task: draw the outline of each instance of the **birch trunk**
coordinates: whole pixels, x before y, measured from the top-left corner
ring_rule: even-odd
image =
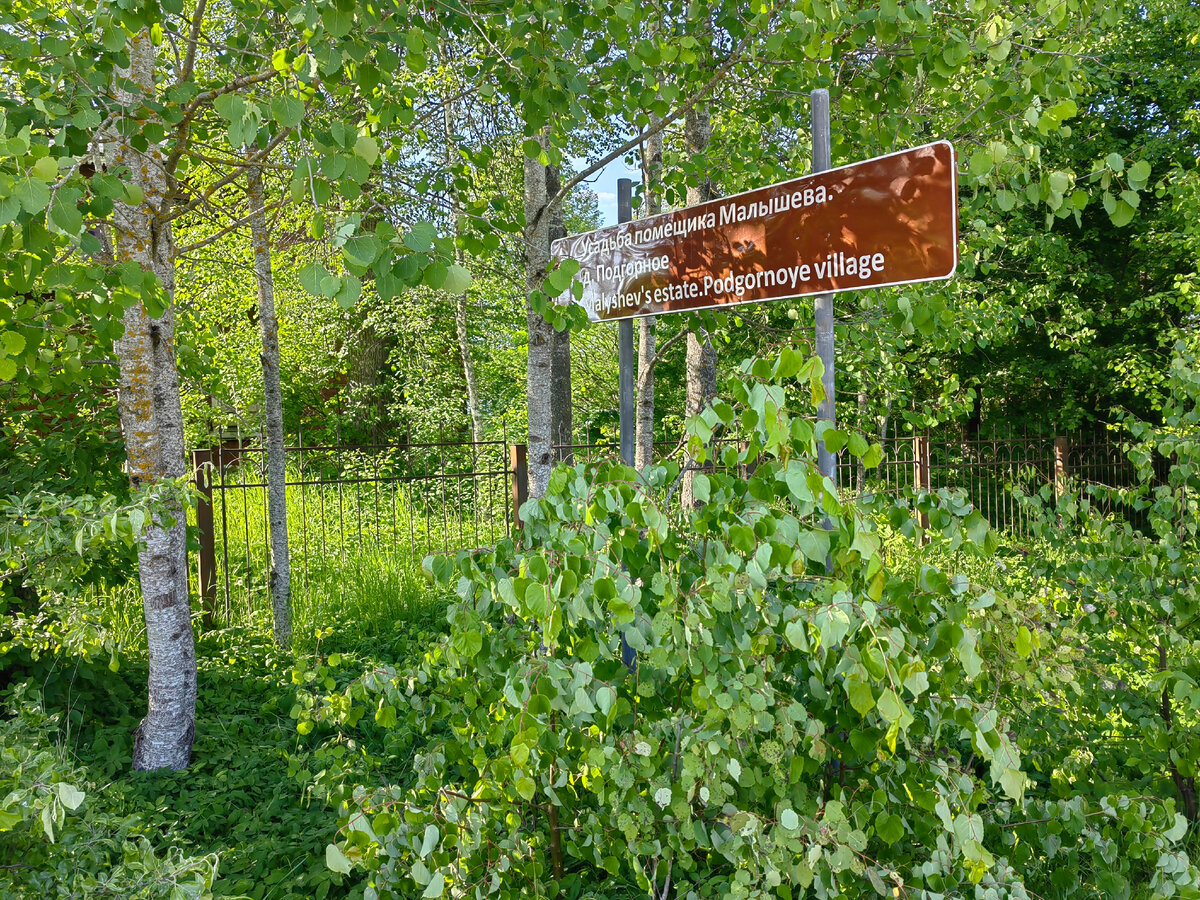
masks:
[[[111,135],[110,167],[127,167],[130,182],[143,190],[142,202],[133,206],[117,200],[113,214],[113,255],[116,263],[134,262],[157,276],[165,292],[163,315],[152,319],[142,301],[131,306],[123,315],[124,333],[116,345],[120,369],[119,410],[129,473],[135,493],[165,479],[177,479],[186,475],[180,395],[173,345],[174,243],[169,219],[170,203],[162,150],[156,146],[137,152],[123,135],[137,134],[142,123],[131,116],[155,95],[154,50],[147,30],[129,39],[130,69],[118,71],[117,101],[130,115]],[[186,517],[183,507],[176,505],[149,521],[138,557],[149,656],[148,711],[135,733],[132,763],[134,770],[183,769],[189,764],[194,732],[196,692],[196,661],[187,582]]]
[[[287,525],[286,474],[278,333],[274,297],[269,234],[266,221],[264,195],[260,168],[254,165],[247,172],[248,199],[251,210],[250,224],[254,254],[254,266],[259,302],[258,312],[262,341],[261,363],[263,376],[266,435],[268,512],[271,560],[270,588],[275,643],[284,649],[291,645],[290,586],[290,560]]]
[[[477,443],[483,441],[484,424],[480,405],[478,383],[474,367],[469,338],[468,323],[468,294],[464,293],[455,298],[455,321],[457,336],[467,393],[468,408],[472,425],[472,440]]]
[[[689,326],[686,361],[686,416],[698,415],[716,395],[716,354],[709,335],[703,328]],[[689,157],[706,174],[693,186],[688,186],[686,202],[689,207],[715,199],[716,191],[706,172],[705,155],[711,134],[710,116],[706,107],[698,105],[688,112],[685,121],[685,140]],[[681,492],[681,503],[685,509],[696,505],[693,490],[696,461],[685,453],[685,469]]]
[[[572,376],[571,361],[571,333],[569,329],[551,330],[551,444],[560,448],[554,455],[555,462],[573,462],[573,455],[570,447],[573,443]],[[550,219],[547,239],[551,244],[555,240],[567,236],[562,205],[558,203],[551,206],[549,210]],[[559,193],[561,183],[557,166],[546,166],[546,184],[547,198],[551,199]]]
[[[646,316],[638,319],[638,374],[635,399],[636,436],[635,441],[635,466],[640,472],[654,461],[654,432],[655,394],[654,372],[656,349],[655,316]],[[662,162],[662,135],[660,130],[646,140],[642,158],[643,195],[645,199],[645,215],[652,216],[661,213],[661,199],[658,191]],[[661,121],[657,116],[651,116],[651,126],[657,125]]]
[[[552,457],[551,384],[552,328],[533,307],[531,295],[541,290],[549,261],[549,230],[550,218],[547,202],[546,168],[537,159],[524,158],[524,206],[526,225],[523,233],[525,278],[527,295],[528,358],[527,365],[528,437],[527,448],[529,496],[533,498],[544,497],[553,463]],[[545,135],[538,138],[545,147]]]
[[[456,333],[467,395],[468,410],[472,425],[472,440],[477,443],[483,440],[484,423],[480,404],[478,383],[473,362],[468,329],[468,293],[464,292],[454,299],[454,309]],[[452,166],[455,155],[454,125],[455,107],[452,97],[443,99],[443,121],[445,144],[445,158],[448,171]],[[457,239],[462,215],[462,206],[456,190],[452,186],[449,192],[454,231]],[[464,261],[461,250],[456,250],[456,257],[460,266]]]

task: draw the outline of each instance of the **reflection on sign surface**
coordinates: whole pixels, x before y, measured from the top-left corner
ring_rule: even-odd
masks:
[[[955,154],[949,142],[938,142],[662,215],[555,241],[551,250],[556,258],[574,258],[581,264],[582,304],[593,321],[608,321],[630,317],[950,278],[957,264],[957,219]]]

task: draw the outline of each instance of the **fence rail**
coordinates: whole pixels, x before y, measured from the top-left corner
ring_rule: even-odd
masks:
[[[294,585],[306,587],[315,569],[379,547],[416,556],[490,545],[519,527],[518,507],[527,496],[525,445],[502,440],[476,442],[433,442],[356,446],[296,446],[287,449],[288,524]],[[839,483],[847,490],[898,493],[911,489],[960,488],[994,526],[1023,534],[1029,525],[1024,511],[1015,501],[1012,486],[1035,492],[1045,486],[1061,492],[1070,478],[1116,486],[1131,484],[1134,472],[1110,432],[1041,436],[1010,430],[982,437],[898,436],[882,441],[883,459],[869,471],[843,453],[838,464]],[[265,448],[240,446],[196,450],[191,454],[201,498],[197,511],[199,588],[209,610],[216,611],[219,596],[227,609],[239,599],[250,606],[266,595],[270,569]],[[618,458],[617,444],[555,446],[555,457],[589,463]],[[680,453],[680,442],[666,441],[655,445],[660,454]]]

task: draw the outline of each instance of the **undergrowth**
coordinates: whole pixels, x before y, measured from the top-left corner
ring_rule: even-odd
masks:
[[[292,673],[327,664],[330,656],[359,671],[382,662],[399,666],[431,642],[444,614],[437,598],[412,565],[401,565],[393,555],[361,554],[347,570],[327,566],[310,591],[296,596],[294,649],[285,653],[272,646],[268,622],[259,617],[226,628],[206,627],[197,613],[198,702],[192,764],[186,772],[133,773],[129,769],[133,733],[144,711],[147,661],[137,584],[91,589],[80,602],[46,611],[0,642],[0,724],[17,722],[22,702],[40,726],[7,734],[0,774],[12,790],[30,770],[8,745],[28,756],[53,734],[56,767],[69,774],[55,777],[86,794],[80,810],[94,834],[97,822],[111,823],[113,853],[119,862],[123,840],[134,863],[139,852],[151,860],[216,861],[218,872],[210,896],[286,900],[362,895],[323,864],[328,833],[336,828],[341,776],[367,778],[385,753],[385,736],[364,731],[353,740],[331,741],[324,729],[300,734],[291,716],[300,680]],[[44,857],[74,877],[85,874],[61,844],[50,844],[40,828],[22,839],[0,819],[0,857],[27,852],[24,845],[33,840]],[[169,896],[174,882],[147,876],[116,892],[116,896]],[[177,896],[209,897],[206,884]],[[114,892],[92,886],[86,895],[111,896]],[[6,894],[0,896],[41,896],[38,892]],[[75,813],[65,809],[67,825]]]

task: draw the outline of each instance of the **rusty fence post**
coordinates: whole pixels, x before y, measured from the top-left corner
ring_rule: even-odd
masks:
[[[1054,488],[1056,500],[1060,499],[1067,491],[1068,487],[1067,482],[1070,474],[1068,461],[1070,449],[1070,439],[1065,436],[1055,436],[1053,445],[1054,461]]]
[[[913,435],[914,490],[929,492],[932,484],[931,471],[930,441],[928,435]],[[919,525],[922,530],[929,530],[929,516],[923,513],[919,515]],[[927,541],[928,537],[923,537],[922,542]]]
[[[520,443],[509,446],[509,462],[512,491],[512,521],[514,530],[519,530],[522,526],[520,515],[520,507],[528,498],[527,448],[525,444]]]
[[[199,547],[198,552],[198,593],[204,609],[206,621],[211,621],[216,609],[216,562],[213,505],[212,470],[213,452],[210,448],[192,451],[192,463],[195,485],[199,494],[196,511],[196,517]]]

